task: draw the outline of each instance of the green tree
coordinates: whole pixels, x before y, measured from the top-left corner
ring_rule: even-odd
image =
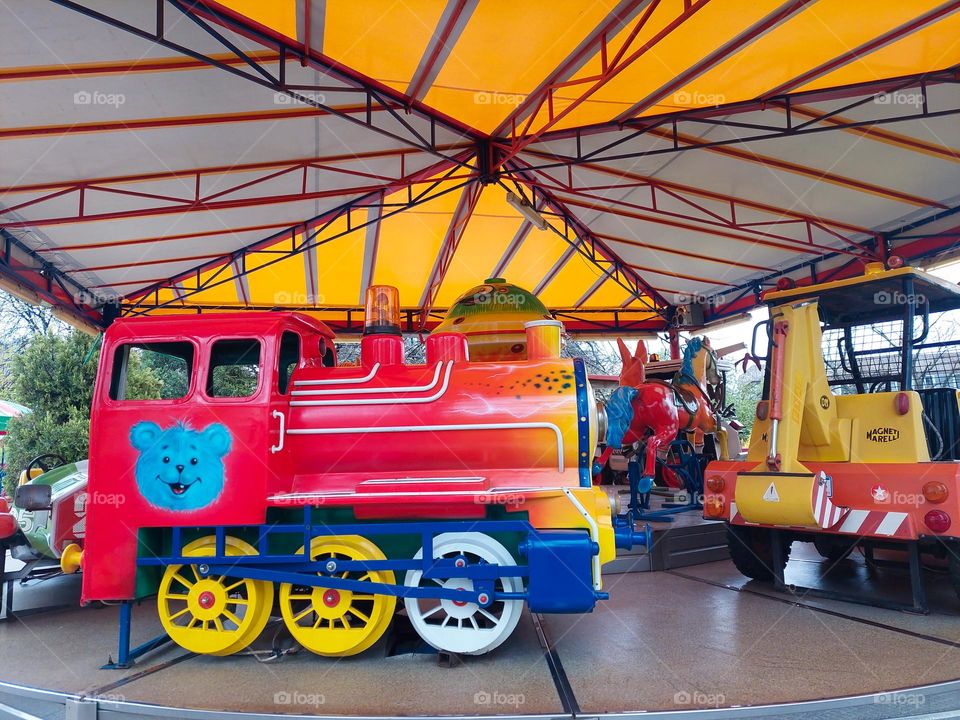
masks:
[[[4,481],[9,493],[20,472],[34,456],[53,452],[72,462],[88,456],[90,410],[99,357],[97,340],[76,330],[60,334],[36,333],[10,361],[10,389],[14,400],[31,408],[34,412],[10,422],[5,448],[6,472]],[[151,368],[144,367],[139,358],[132,354],[128,372],[128,397],[159,398],[163,390],[162,381]]]

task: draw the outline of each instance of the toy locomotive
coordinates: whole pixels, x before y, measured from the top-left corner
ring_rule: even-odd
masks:
[[[82,547],[63,553],[69,565],[83,564],[82,601],[126,601],[156,593],[161,622],[174,643],[195,652],[225,656],[248,646],[263,630],[276,604],[291,635],[310,651],[327,656],[352,655],[369,648],[386,632],[400,599],[416,632],[435,649],[462,654],[482,654],[502,644],[518,623],[525,602],[533,612],[589,612],[604,597],[600,567],[633,542],[633,527],[615,527],[609,497],[591,484],[590,468],[599,429],[597,409],[581,360],[559,358],[560,323],[541,316],[520,326],[523,343],[511,341],[509,358],[471,362],[467,336],[457,331],[436,331],[425,340],[426,363],[405,364],[396,288],[369,287],[359,366],[338,367],[333,333],[324,323],[295,312],[256,312],[117,320],[105,333],[93,403],[86,536]],[[182,374],[180,397],[135,400],[126,393],[126,369],[137,353],[162,353],[168,370]]]

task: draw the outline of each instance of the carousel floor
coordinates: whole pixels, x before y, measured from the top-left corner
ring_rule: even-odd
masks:
[[[353,716],[547,715],[552,717],[666,711],[682,714],[709,708],[740,708],[878,693],[834,710],[815,705],[751,709],[766,717],[907,717],[960,708],[960,683],[916,691],[911,689],[960,679],[960,605],[945,576],[928,572],[927,589],[932,613],[924,616],[775,592],[768,586],[747,580],[727,560],[660,572],[626,573],[607,577],[611,599],[586,616],[525,615],[513,637],[494,653],[449,668],[439,666],[437,655],[391,654],[386,641],[356,658],[326,659],[302,651],[271,662],[251,653],[224,658],[200,657],[169,646],[143,657],[136,667],[118,672],[97,669],[115,649],[117,608],[72,608],[19,617],[0,624],[0,681],[114,703],[139,703],[220,711]],[[843,586],[855,578],[872,593],[893,594],[904,577],[896,570],[870,571],[859,557],[844,562],[833,583]],[[76,596],[76,579],[71,576],[16,590],[20,610],[36,602],[67,601]],[[796,545],[787,573],[787,582],[824,585],[818,576],[826,566],[804,546]],[[155,637],[161,630],[151,603],[143,603],[134,612],[133,644]],[[268,628],[256,649],[270,649],[275,633]],[[16,705],[0,686],[0,718],[5,704]]]

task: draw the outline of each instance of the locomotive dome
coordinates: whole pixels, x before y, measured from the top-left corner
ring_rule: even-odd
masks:
[[[541,301],[532,293],[501,278],[488,278],[484,283],[469,290],[459,297],[451,307],[444,319],[434,332],[458,332],[466,336],[471,360],[526,359],[526,343],[525,324],[532,321],[552,319],[552,315]]]

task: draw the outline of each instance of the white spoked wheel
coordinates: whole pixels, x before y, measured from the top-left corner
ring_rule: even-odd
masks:
[[[405,607],[412,625],[423,640],[439,650],[460,654],[479,655],[493,650],[506,640],[518,624],[523,608],[523,600],[496,601],[484,608],[476,603],[446,599],[418,598],[405,598]],[[443,533],[434,538],[434,558],[464,559],[469,564],[497,564],[503,566],[517,565],[505,546],[488,536],[480,533]],[[412,587],[439,587],[468,591],[473,590],[473,581],[468,578],[450,578],[446,580],[426,579],[420,569],[406,572],[405,585]],[[521,577],[504,577],[495,581],[495,590],[503,592],[522,592],[523,586]],[[423,559],[422,547],[414,559]]]

